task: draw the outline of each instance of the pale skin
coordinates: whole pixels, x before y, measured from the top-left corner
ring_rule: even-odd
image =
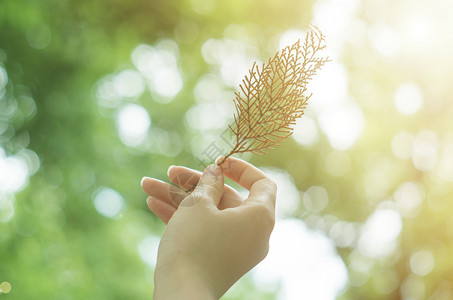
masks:
[[[190,195],[182,194],[180,205],[175,204],[174,189],[169,184],[153,178],[146,177],[141,180],[143,189],[149,196],[147,202],[149,207],[167,226],[159,246],[154,278],[155,282],[154,299],[158,300],[175,299],[191,299],[204,300],[219,299],[235,282],[267,256],[269,245],[269,238],[275,224],[275,212],[276,186],[264,173],[252,165],[242,160],[230,157],[219,167],[215,164],[208,167],[204,173],[180,166],[169,167],[168,174],[171,181],[185,189],[197,184],[196,188]],[[236,190],[225,184],[223,175],[251,191],[245,200]]]

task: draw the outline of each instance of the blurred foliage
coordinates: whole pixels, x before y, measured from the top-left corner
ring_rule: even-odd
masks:
[[[219,64],[206,61],[207,41],[238,41],[244,44],[250,59],[265,59],[277,51],[280,35],[290,29],[303,30],[312,20],[312,12],[326,2],[232,0],[228,1],[177,0],[173,1],[138,0],[134,1],[2,0],[0,4],[0,91],[0,151],[0,159],[10,157],[26,163],[28,172],[21,186],[9,190],[0,184],[0,247],[0,282],[9,281],[13,291],[0,297],[7,299],[146,299],[153,293],[152,269],[145,241],[148,237],[159,236],[164,228],[160,221],[148,211],[139,183],[143,175],[165,179],[168,166],[179,164],[201,169],[198,157],[205,146],[222,134],[222,125],[211,130],[197,130],[186,115],[199,101],[194,93],[200,79],[207,75],[223,80]],[[246,157],[257,166],[270,166],[288,171],[301,195],[300,202],[288,216],[303,219],[311,229],[323,232],[335,242],[338,252],[348,269],[349,282],[340,299],[447,299],[451,298],[453,236],[452,201],[453,193],[451,116],[451,87],[448,78],[453,62],[446,49],[451,45],[451,32],[444,30],[444,39],[439,38],[420,51],[403,51],[399,56],[381,55],[393,50],[380,49],[379,31],[383,22],[398,26],[399,16],[394,12],[403,11],[408,2],[381,4],[368,0],[360,4],[352,22],[356,31],[349,32],[342,51],[332,56],[347,69],[349,95],[364,114],[363,131],[355,144],[347,149],[334,149],[327,135],[320,134],[316,143],[306,146],[291,140],[264,157]],[[102,82],[127,70],[135,70],[132,54],[139,44],[172,48],[183,83],[180,92],[170,99],[152,91],[102,104],[98,95]],[[382,256],[364,255],[360,249],[360,234],[370,216],[378,209],[399,210],[398,205],[408,208],[407,215],[401,212],[403,225],[392,250]],[[126,104],[137,104],[145,108],[151,119],[150,134],[143,143],[133,145],[121,137],[118,117]],[[395,110],[393,98],[396,89],[406,81],[415,82],[423,92],[424,104],[419,113],[406,116]],[[228,295],[224,299],[274,299],[272,291],[262,291],[246,276],[240,289]],[[97,197],[109,187],[119,193],[118,203],[123,206],[116,214],[101,210],[102,199]],[[322,186],[329,196],[328,206],[312,210],[306,195],[312,186]],[[346,244],[332,228],[340,221],[355,228],[354,238]],[[220,82],[225,104],[233,99],[234,85]],[[408,197],[401,188],[404,182],[412,183]],[[404,153],[404,136],[408,140],[409,156]],[[412,204],[410,197],[421,197],[421,203]],[[430,256],[434,259],[433,270],[428,268]],[[5,180],[17,176],[12,173],[0,178]],[[394,32],[384,31],[384,40]]]

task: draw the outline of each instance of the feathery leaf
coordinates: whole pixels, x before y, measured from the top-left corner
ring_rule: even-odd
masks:
[[[326,48],[325,37],[316,26],[309,26],[303,44],[299,40],[276,54],[260,67],[254,63],[239,87],[240,91],[235,93],[234,103],[236,110],[234,117],[234,124],[229,126],[236,138],[235,145],[231,151],[218,165],[222,164],[229,156],[240,153],[249,152],[259,155],[265,154],[267,149],[272,149],[280,144],[291,135],[296,119],[302,116],[311,95],[303,95],[307,90],[307,84],[324,64],[329,61],[329,57],[317,57],[318,52]]]

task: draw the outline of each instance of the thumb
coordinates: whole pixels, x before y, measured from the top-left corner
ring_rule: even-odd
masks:
[[[224,188],[224,178],[221,169],[215,164],[214,164],[207,167],[204,171],[196,187],[192,193],[181,202],[180,206],[187,207],[192,206],[201,201],[203,201],[210,205],[217,207],[220,201]]]

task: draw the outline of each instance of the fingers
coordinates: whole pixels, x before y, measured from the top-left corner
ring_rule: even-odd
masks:
[[[201,177],[202,173],[196,170],[180,166],[171,166],[168,171],[168,176],[171,182],[175,184],[175,185],[164,182],[157,179],[146,177],[142,178],[142,188],[147,194],[172,206],[172,207],[177,208],[181,201],[189,195],[189,194],[184,191],[192,188],[197,185]],[[219,203],[218,208],[221,209],[240,206],[242,202],[242,197],[233,187],[224,184],[224,192]]]
[[[202,173],[199,171],[191,169],[186,167],[178,166],[170,166],[168,170],[168,176],[170,180],[170,181],[184,189],[187,190],[191,189],[192,187],[196,185],[201,177]]]
[[[266,178],[256,181],[251,187],[249,196],[244,202],[245,204],[252,203],[259,203],[263,204],[270,209],[273,213],[275,210],[275,206],[277,187],[275,183],[271,179]]]
[[[183,191],[178,188],[171,185],[165,182],[153,178],[143,177],[141,184],[143,189],[145,193],[166,203],[176,208],[182,199],[188,195]]]
[[[225,176],[238,183],[242,186],[250,191],[249,197],[244,202],[244,204],[255,203],[259,203],[264,204],[273,211],[275,210],[275,204],[277,185],[268,178],[263,172],[254,166],[240,159],[232,157],[228,157],[222,165],[221,167]],[[218,162],[224,159],[221,157],[216,160]]]
[[[190,189],[198,183],[201,177],[202,173],[199,171],[185,167],[179,166],[171,166],[168,171],[168,175],[170,180],[182,188],[186,190]],[[224,192],[222,202],[228,202],[228,204],[233,204],[233,206],[240,205],[242,197],[235,189],[228,185],[224,183]],[[221,205],[226,203],[220,203],[219,210]],[[231,203],[236,202],[238,203]]]
[[[192,193],[181,202],[180,206],[192,206],[197,203],[201,201],[206,201],[207,204],[212,205],[217,208],[224,191],[224,180],[223,175],[221,169],[216,165],[214,164],[207,167],[201,177],[196,187]]]
[[[250,190],[253,184],[259,180],[266,178],[266,175],[262,171],[250,164],[240,159],[232,157],[229,157],[221,166],[224,175],[228,178],[238,183],[242,186],[248,190]],[[216,161],[217,163],[224,158],[220,157]]]
[[[177,209],[165,202],[161,201],[158,199],[152,197],[148,197],[147,199],[147,203],[150,210],[154,212],[166,225],[170,219],[173,215],[176,210]]]

